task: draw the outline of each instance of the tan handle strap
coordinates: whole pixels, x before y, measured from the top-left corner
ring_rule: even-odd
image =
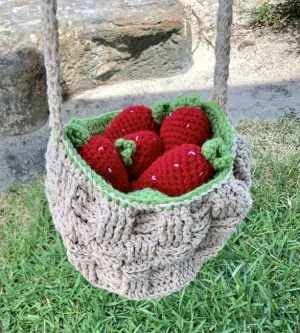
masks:
[[[62,91],[60,83],[60,68],[59,45],[58,22],[56,16],[57,5],[56,0],[40,0],[41,4],[42,12],[44,48],[44,58],[47,76],[47,83],[48,101],[50,113],[50,126],[54,134],[57,138],[61,138],[62,134],[62,115],[61,111],[62,105]]]
[[[228,80],[229,74],[230,52],[230,44],[231,30],[233,11],[233,6],[234,0],[219,0],[219,6],[217,14],[217,35],[215,45],[215,55],[216,61],[214,73],[214,86],[213,99],[225,110],[227,105],[228,95]]]

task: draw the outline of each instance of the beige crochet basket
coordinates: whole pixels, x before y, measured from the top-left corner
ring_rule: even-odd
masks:
[[[103,179],[98,179],[89,168],[83,166],[79,156],[67,140],[62,123],[61,108],[62,104],[58,45],[58,29],[55,0],[41,0],[43,15],[44,49],[47,74],[48,94],[52,134],[49,141],[46,159],[47,174],[46,191],[55,226],[62,237],[70,261],[93,286],[101,287],[130,299],[149,299],[168,295],[189,284],[206,260],[215,256],[249,210],[252,202],[249,194],[251,153],[244,139],[233,130],[231,150],[232,158],[232,166],[226,174],[203,190],[197,190],[186,196],[150,202],[146,199],[140,200],[112,189]],[[216,61],[213,99],[224,109],[227,101],[227,87],[233,0],[219,0],[216,48]]]

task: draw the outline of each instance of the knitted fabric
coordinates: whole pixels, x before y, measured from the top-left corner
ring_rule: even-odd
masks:
[[[140,190],[144,188],[151,188],[159,191],[171,196],[178,196],[188,192],[196,188],[209,181],[213,176],[213,167],[201,153],[201,148],[193,144],[183,144],[183,145],[173,148],[158,159],[132,184],[132,190]]]
[[[190,143],[201,146],[205,141],[209,139],[211,135],[211,131],[210,124],[209,120],[205,113],[199,108],[185,107],[181,107],[176,110],[167,117],[162,123],[160,130],[160,136],[162,140],[165,151],[185,143]]]
[[[208,117],[212,128],[212,138],[204,143],[202,147],[202,153],[214,167],[215,173],[213,178],[208,182],[183,195],[176,197],[171,197],[159,192],[148,188],[140,191],[129,192],[125,194],[116,190],[100,176],[87,166],[84,160],[77,156],[77,150],[73,147],[74,145],[66,130],[72,124],[65,125],[64,138],[71,153],[69,156],[79,169],[93,179],[93,182],[98,185],[106,192],[112,193],[117,199],[148,204],[154,203],[161,204],[176,204],[185,200],[191,200],[195,197],[207,192],[214,186],[228,178],[233,168],[233,141],[236,134],[229,121],[226,113],[213,101],[202,101],[198,95],[194,93],[187,96],[181,96],[177,97],[171,102],[169,102],[171,112],[183,106],[196,107],[202,109]],[[119,115],[121,111],[112,111],[95,118],[81,119],[74,119],[86,127],[91,135],[102,134],[112,120]],[[160,102],[156,102],[152,107],[153,113],[160,114],[161,108],[156,109]]]
[[[74,145],[63,129],[61,109],[62,105],[58,34],[58,26],[55,0],[41,0],[43,16],[44,54],[46,68],[50,118],[52,133],[48,146],[46,159],[47,177],[46,183],[47,195],[55,226],[61,234],[70,261],[93,285],[102,287],[131,299],[148,299],[167,295],[187,285],[195,276],[205,261],[216,255],[235,228],[251,207],[251,199],[249,195],[250,172],[249,168],[251,159],[246,143],[229,125],[227,118],[220,110],[217,103],[200,101],[198,97],[181,97],[171,104],[171,108],[182,106],[202,107],[212,123],[213,139],[221,138],[223,143],[210,146],[210,140],[204,144],[212,159],[211,164],[219,163],[223,170],[218,170],[211,181],[182,196],[169,197],[152,190],[139,191],[126,194],[116,190],[100,176],[93,171],[78,154]],[[216,59],[214,82],[214,98],[222,107],[226,105],[228,69],[230,50],[230,31],[233,0],[219,0],[216,45],[215,49]],[[94,134],[101,134],[103,129],[102,125],[115,117],[116,112],[100,117],[82,121],[92,136],[96,123],[101,125]]]
[[[132,157],[136,151],[136,145],[134,141],[130,140],[129,140],[122,139],[122,138],[115,141],[115,145],[118,149],[121,157],[125,166],[131,165],[132,163]]]
[[[251,208],[251,199],[249,193],[251,155],[246,143],[232,128],[225,113],[213,101],[201,101],[198,95],[180,96],[171,103],[172,111],[181,106],[201,107],[209,118],[212,129],[212,138],[204,143],[203,148],[214,166],[221,165],[224,169],[217,170],[212,180],[181,196],[171,197],[157,191],[150,189],[125,193],[116,190],[99,175],[94,172],[78,154],[65,127],[63,141],[50,139],[47,152],[47,195],[55,226],[62,236],[69,260],[84,276],[93,285],[104,288],[130,299],[148,299],[168,295],[189,284],[206,260],[216,255],[240,221]],[[116,111],[93,118],[79,121],[88,129],[90,135],[102,134],[106,127],[120,113]]]
[[[166,117],[173,111],[173,107],[171,102],[165,101],[156,101],[152,106],[152,114],[154,119],[156,123],[161,124]]]
[[[74,147],[78,148],[85,144],[89,141],[90,137],[90,134],[87,128],[83,125],[81,121],[76,119],[72,119],[65,129],[67,135],[73,143]]]
[[[233,156],[245,156],[243,160],[239,158],[235,162],[234,177],[215,184],[207,193],[195,195],[189,200],[183,201],[166,204],[145,204],[122,199],[113,195],[112,190],[108,193],[104,191],[103,187],[94,183],[89,172],[83,174],[75,162],[76,156],[60,142],[50,139],[47,151],[47,170],[46,191],[55,226],[60,233],[67,251],[68,259],[93,286],[101,287],[130,299],[149,299],[168,295],[189,284],[199,271],[204,262],[217,254],[251,207],[251,200],[247,183],[241,179],[248,179],[250,172],[250,159],[249,150],[239,151],[247,145],[242,138],[236,137],[234,144]]]
[[[92,136],[89,141],[79,149],[79,153],[81,157],[96,173],[100,175],[115,188],[120,191],[125,192],[129,191],[129,186],[128,175],[124,166],[121,158],[117,150],[113,144],[106,138],[102,136]]]
[[[153,131],[157,131],[157,125],[154,120],[152,116],[152,111],[150,108],[140,105],[135,106],[131,106],[122,111],[119,115],[114,118],[102,135],[109,139],[113,142],[117,139],[124,137],[125,135],[140,131],[146,130]]]
[[[139,177],[160,155],[162,151],[162,146],[161,141],[157,134],[153,132],[149,131],[142,131],[127,135],[122,139],[117,140],[115,144],[119,149],[121,156],[129,152],[128,147],[128,142],[134,143],[135,147],[131,154],[130,159],[126,156],[126,160],[122,159],[125,163],[130,179],[135,179]]]

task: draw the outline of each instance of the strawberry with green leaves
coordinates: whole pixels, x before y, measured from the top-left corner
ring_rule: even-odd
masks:
[[[107,138],[113,142],[117,139],[122,138],[126,135],[140,131],[152,131],[157,132],[158,124],[156,124],[153,118],[151,109],[147,107],[140,105],[135,106],[131,106],[127,108],[117,115],[110,123],[102,135]]]
[[[201,148],[193,144],[184,144],[170,150],[156,160],[137,180],[132,183],[132,190],[134,191],[149,188],[159,191],[170,196],[179,196],[193,190],[212,179],[214,174],[212,164],[207,161],[205,157],[201,153]]]
[[[101,176],[116,189],[123,192],[128,192],[130,185],[129,186],[128,175],[126,169],[118,152],[116,148],[112,142],[103,136],[96,135],[91,137],[89,141],[79,149],[79,153],[81,157],[95,172]]]
[[[180,107],[169,115],[162,123],[160,130],[160,136],[163,143],[164,149],[166,151],[171,149],[182,144],[189,143],[201,146],[205,141],[209,139],[211,135],[211,131],[210,122],[207,116],[201,109],[193,107]]]
[[[120,139],[115,142],[116,147],[118,148],[121,156],[128,172],[130,179],[135,179],[139,177],[161,154],[162,150],[162,144],[160,139],[156,133],[151,131],[141,131],[135,133],[129,134]]]

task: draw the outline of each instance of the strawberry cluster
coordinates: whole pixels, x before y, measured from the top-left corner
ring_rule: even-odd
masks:
[[[186,193],[209,181],[213,176],[213,167],[201,153],[201,145],[211,137],[211,127],[208,117],[201,109],[193,107],[181,107],[177,109],[164,119],[161,125],[157,124],[154,119],[150,108],[138,105],[126,108],[114,118],[104,132],[102,136],[98,135],[92,136],[88,142],[79,148],[79,154],[94,171],[100,175],[115,188],[120,191],[125,192],[140,190],[147,188],[152,188],[170,196],[178,196]]]

